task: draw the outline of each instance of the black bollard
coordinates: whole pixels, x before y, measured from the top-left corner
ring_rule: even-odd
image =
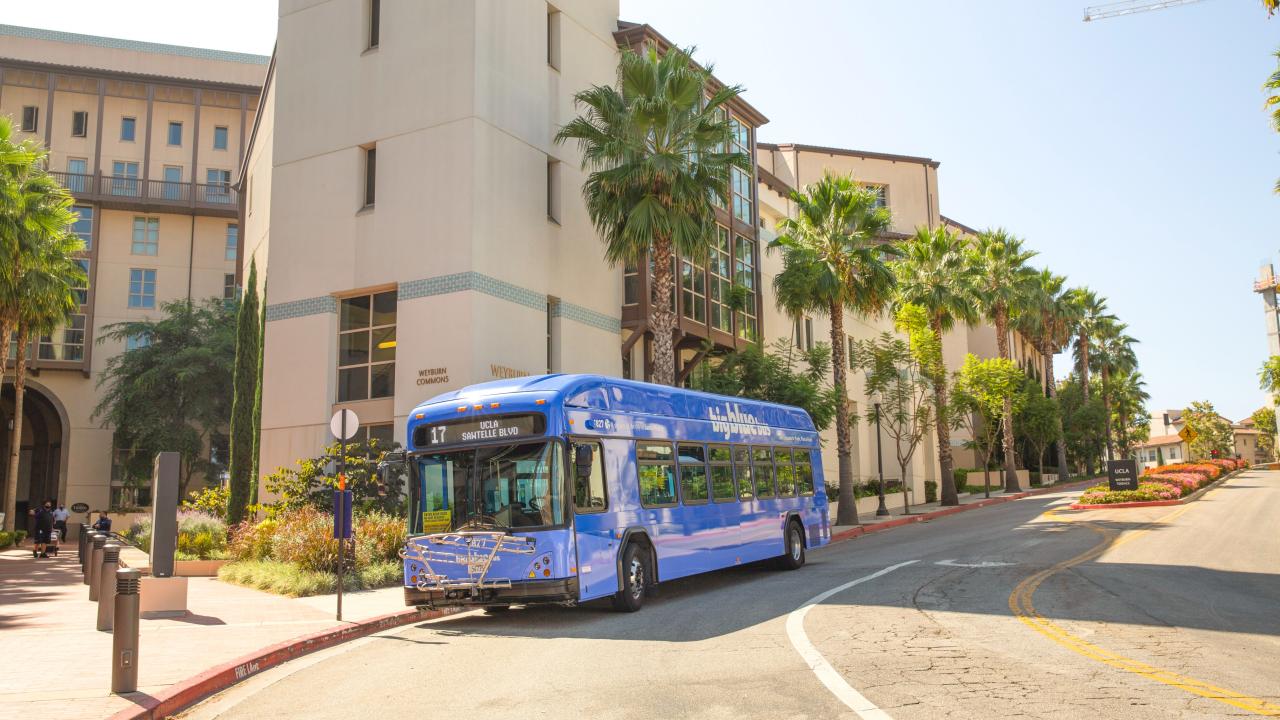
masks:
[[[107,539],[105,535],[99,535],[93,539],[92,552],[90,558],[90,570],[89,597],[90,601],[97,601],[99,595],[101,578],[100,574],[102,558],[102,553]]]
[[[114,618],[114,605],[116,590],[116,584],[111,582],[111,578],[116,578],[119,567],[119,557],[121,546],[115,543],[109,543],[104,546],[102,564],[99,574],[100,580],[97,615],[96,629],[100,631],[112,631]]]

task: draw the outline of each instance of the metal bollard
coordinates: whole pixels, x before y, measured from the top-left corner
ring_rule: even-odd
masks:
[[[107,540],[106,535],[99,535],[93,539],[92,551],[89,559],[90,565],[89,601],[97,601],[100,591],[100,583],[101,579],[100,574],[102,558],[102,552]]]
[[[116,587],[110,580],[115,577],[119,567],[119,554],[122,547],[115,543],[107,543],[103,549],[103,559],[100,572],[100,584],[97,613],[96,629],[100,631],[112,631],[114,618],[114,606]]]
[[[135,692],[137,688],[138,660],[140,584],[141,573],[138,569],[124,568],[115,573],[114,631],[113,640],[111,691],[117,694]]]
[[[77,557],[82,567],[82,572],[83,574],[85,542],[85,534],[83,530],[83,526],[81,526],[81,531],[77,535]]]
[[[91,576],[90,563],[90,559],[92,552],[92,548],[93,538],[98,534],[97,531],[89,531],[85,536],[83,549],[81,549],[80,560],[82,566],[83,578],[83,584],[89,585]]]

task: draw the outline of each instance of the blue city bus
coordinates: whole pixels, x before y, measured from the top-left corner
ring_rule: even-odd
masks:
[[[803,566],[806,550],[830,541],[829,507],[822,476],[819,436],[808,414],[798,408],[602,376],[554,374],[489,382],[442,394],[414,408],[407,421],[407,452],[388,461],[408,463],[409,538],[403,551],[406,605],[433,607],[470,605],[496,609],[535,603],[573,604],[609,597],[620,611],[638,611],[653,586],[659,582],[761,560],[773,560],[786,570]]]

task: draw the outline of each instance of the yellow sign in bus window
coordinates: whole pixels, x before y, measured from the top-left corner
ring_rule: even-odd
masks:
[[[427,511],[422,513],[422,533],[432,533],[445,532],[449,531],[451,523],[451,510],[440,510],[436,511]]]

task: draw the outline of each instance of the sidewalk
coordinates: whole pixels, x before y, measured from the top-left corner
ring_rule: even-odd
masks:
[[[95,630],[96,604],[88,601],[88,587],[83,585],[74,543],[64,546],[60,558],[32,559],[29,542],[26,548],[0,551],[0,657],[6,658],[6,670],[0,674],[0,720],[54,717],[64,720],[99,719],[136,706],[132,701],[109,693],[112,634]],[[219,664],[229,662],[265,646],[336,626],[334,596],[290,599],[205,578],[189,578],[188,615],[182,618],[142,620],[139,650],[139,692],[151,695]],[[344,595],[344,620],[355,621],[404,610],[402,589],[394,587]]]

